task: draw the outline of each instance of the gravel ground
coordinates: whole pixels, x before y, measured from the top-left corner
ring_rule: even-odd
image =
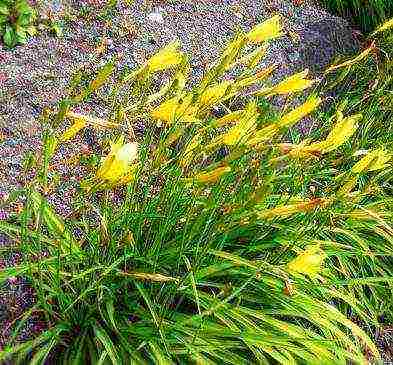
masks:
[[[214,0],[149,1],[135,0],[131,6],[120,5],[112,17],[105,20],[84,19],[79,16],[65,23],[63,38],[55,38],[43,32],[28,41],[27,45],[8,51],[0,48],[0,198],[22,184],[20,173],[24,154],[28,151],[40,152],[40,127],[36,119],[45,106],[52,106],[62,97],[70,76],[80,67],[91,68],[104,63],[114,54],[120,57],[122,66],[134,66],[141,63],[161,47],[176,38],[181,40],[184,51],[190,54],[193,67],[193,78],[197,79],[203,72],[208,62],[212,61],[238,28],[246,30],[275,13],[283,15],[287,35],[272,44],[266,62],[278,64],[277,80],[295,71],[309,68],[316,74],[330,63],[336,55],[354,52],[358,46],[356,38],[346,22],[323,11],[311,1],[279,0]],[[28,306],[34,301],[34,295],[29,287],[21,280],[16,278],[9,281],[0,291],[0,349],[6,342],[9,325]],[[88,2],[99,11],[101,0],[46,0],[44,7],[54,13],[65,11],[79,14],[86,13]],[[13,265],[21,259],[17,253],[3,254],[3,248],[9,243],[6,237],[0,236],[0,268]],[[72,187],[53,199],[62,215],[67,215],[66,207],[72,193]],[[103,54],[98,55],[96,50],[104,37],[108,39],[108,46]],[[29,324],[26,334],[33,334],[40,325],[39,319]],[[0,220],[7,218],[8,213],[0,210]],[[100,115],[100,108],[93,104],[92,111]]]

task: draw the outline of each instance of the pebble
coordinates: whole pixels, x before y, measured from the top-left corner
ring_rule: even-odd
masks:
[[[148,13],[147,17],[150,21],[160,23],[164,23],[164,19],[162,14],[158,12],[154,12],[149,14]]]

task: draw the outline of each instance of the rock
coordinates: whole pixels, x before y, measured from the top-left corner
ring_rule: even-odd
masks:
[[[359,43],[353,35],[349,26],[339,18],[331,17],[326,17],[325,19],[313,20],[306,23],[300,34],[302,40],[300,48],[300,57],[309,68],[317,72],[326,68],[336,56],[355,52],[359,47]]]
[[[164,21],[163,15],[159,12],[154,12],[147,15],[147,19],[152,22],[161,23],[165,22]]]

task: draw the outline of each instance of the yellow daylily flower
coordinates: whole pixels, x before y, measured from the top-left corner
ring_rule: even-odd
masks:
[[[151,116],[155,119],[163,121],[169,124],[175,120],[181,117],[181,121],[190,122],[194,121],[197,112],[197,108],[191,105],[192,101],[192,94],[184,98],[179,97],[175,97],[166,101],[161,104],[151,112]]]
[[[272,87],[270,94],[278,94],[282,95],[296,92],[304,90],[308,88],[314,84],[315,80],[310,80],[306,78],[308,76],[309,70],[307,69],[303,71],[290,76],[285,79],[276,85]]]
[[[360,114],[352,115],[348,117],[344,118],[342,112],[338,111],[337,114],[337,119],[338,121],[324,141],[316,142],[309,144],[308,140],[302,142],[298,144],[292,144],[284,143],[280,145],[281,152],[282,152],[296,158],[314,157],[318,157],[322,154],[332,151],[344,144],[355,132],[357,128],[357,123],[362,117]]]
[[[171,67],[175,66],[181,63],[183,59],[183,53],[179,50],[180,44],[179,40],[171,43],[159,51],[154,55],[147,61],[147,65],[148,69],[152,72],[164,70]]]
[[[244,110],[239,110],[229,113],[222,117],[216,120],[214,124],[217,127],[222,127],[235,122],[239,121],[244,113]]]
[[[198,102],[201,107],[207,107],[211,106],[215,104],[223,98],[232,82],[228,81],[224,81],[220,83],[219,83],[204,90],[200,97]]]
[[[389,162],[393,156],[383,149],[378,149],[369,152],[359,161],[353,166],[351,171],[354,173],[360,173],[368,171],[374,171],[378,170],[383,169],[389,166],[388,162]]]
[[[358,124],[357,122],[363,117],[359,114],[350,116],[343,118],[342,112],[338,112],[337,117],[338,121],[334,127],[325,140],[325,141],[314,143],[307,147],[308,149],[312,150],[319,149],[323,153],[329,152],[337,148],[345,143],[355,132],[357,128]]]
[[[307,101],[283,116],[279,120],[277,123],[278,127],[282,128],[285,127],[289,127],[293,125],[312,112],[320,105],[322,101],[321,98],[311,97]]]
[[[267,41],[279,37],[283,34],[280,20],[281,20],[279,15],[276,15],[271,18],[260,24],[255,26],[247,35],[248,40],[253,43],[258,43]]]
[[[338,121],[332,130],[324,141],[316,142],[309,144],[308,139],[298,144],[281,144],[280,146],[281,152],[288,154],[292,157],[298,158],[315,157],[319,157],[321,154],[329,152],[341,146],[354,134],[357,128],[357,121],[361,119],[362,115],[355,115],[344,118],[341,112],[337,112],[337,117]]]
[[[194,180],[201,183],[212,183],[216,182],[225,174],[231,171],[231,169],[228,165],[223,167],[219,167],[211,171],[207,172],[203,172],[198,174],[193,177],[193,181]]]
[[[130,180],[130,172],[132,172],[132,164],[138,159],[138,143],[131,143],[123,144],[123,140],[119,139],[118,141],[111,145],[111,149],[108,155],[103,160],[101,165],[96,174],[96,178],[112,185],[120,185]]]
[[[277,134],[280,128],[285,127],[289,127],[294,124],[317,108],[321,102],[321,98],[312,97],[301,105],[285,115],[276,123],[268,125],[257,131],[253,135],[245,144],[249,146],[254,146],[264,142],[272,138],[276,134]]]
[[[176,97],[171,99],[167,100],[154,109],[151,113],[151,116],[155,119],[163,121],[170,123],[171,122],[175,119],[176,111],[180,106],[179,100],[180,99]]]
[[[227,132],[219,138],[227,145],[231,146],[235,145],[241,141],[241,139],[247,135],[255,128],[258,116],[257,107],[255,102],[251,102],[247,107],[243,115],[238,123],[227,131]]]
[[[242,35],[237,35],[228,45],[222,53],[220,67],[225,68],[223,69],[228,69],[232,67],[238,63],[234,61],[242,49],[246,42],[246,38]]]
[[[209,85],[223,75],[225,71],[236,65],[236,60],[238,56],[246,42],[246,39],[244,35],[237,35],[235,39],[230,42],[223,52],[218,62],[209,66],[207,71],[204,75],[199,85],[199,90],[203,92]]]
[[[327,256],[318,245],[310,245],[294,259],[287,264],[287,267],[289,271],[294,273],[298,273],[310,276],[312,278],[316,277],[321,270],[322,269],[322,265]]]
[[[86,121],[84,118],[80,118],[76,117],[75,119],[74,117],[74,122],[60,137],[60,141],[63,142],[73,139],[78,133],[81,130],[86,126]]]
[[[265,142],[270,139],[279,132],[279,127],[275,124],[271,124],[266,126],[261,129],[254,132],[252,136],[246,143],[247,146],[252,147],[262,143]]]
[[[135,163],[130,166],[128,171],[127,174],[120,178],[118,182],[115,185],[121,186],[119,185],[125,185],[133,181],[135,177],[135,173],[137,169],[138,165],[138,164]]]
[[[280,218],[285,218],[290,216],[294,214],[303,212],[303,213],[312,211],[319,207],[325,207],[329,202],[329,200],[325,198],[313,198],[315,199],[308,200],[294,204],[280,206],[262,211],[257,213],[258,218],[263,219],[269,219],[277,217]]]

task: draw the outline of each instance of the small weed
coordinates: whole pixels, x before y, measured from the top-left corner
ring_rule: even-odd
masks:
[[[0,35],[3,39],[5,45],[10,48],[18,44],[26,44],[28,35],[35,35],[36,30],[33,24],[35,17],[35,13],[33,9],[26,0],[0,0]]]

